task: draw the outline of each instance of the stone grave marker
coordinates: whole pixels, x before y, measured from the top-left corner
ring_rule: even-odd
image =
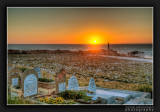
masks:
[[[9,85],[16,86],[20,85],[19,77],[18,73],[13,73],[15,74],[11,73],[13,74],[9,75],[8,79]]]
[[[59,93],[65,91],[66,87],[66,83],[60,83],[59,86]]]
[[[37,72],[38,76],[38,78],[41,78],[42,77],[41,73],[41,69],[37,66],[33,69]]]
[[[12,84],[13,86],[17,86],[18,84],[18,78],[13,78],[12,80]]]
[[[95,82],[93,78],[91,78],[89,83],[88,90],[88,91],[92,93],[96,93],[96,87]]]
[[[63,68],[59,70],[61,71],[58,73],[57,74],[55,78],[56,92],[55,93],[57,94],[61,92],[66,90],[66,73],[64,69]]]
[[[37,72],[33,69],[28,69],[30,70],[27,70],[23,73],[21,81],[23,82],[21,82],[22,90],[24,93],[24,97],[28,97],[31,96],[39,94],[38,93],[38,76]]]
[[[68,84],[68,90],[79,90],[79,85],[76,77],[74,76],[73,76],[69,79]]]

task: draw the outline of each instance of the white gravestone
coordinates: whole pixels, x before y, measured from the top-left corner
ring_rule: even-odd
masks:
[[[13,78],[12,80],[12,84],[13,86],[17,86],[18,84],[18,78]]]
[[[38,74],[38,78],[41,78],[42,77],[41,73],[41,69],[39,67],[35,67],[34,69],[37,73]]]
[[[66,89],[66,83],[63,83],[59,84],[59,93],[65,91]]]
[[[24,83],[24,97],[31,96],[37,94],[37,78],[34,74],[30,74],[25,78]]]
[[[69,79],[68,84],[68,90],[79,90],[79,85],[76,77],[74,76],[73,76]]]
[[[96,87],[95,82],[93,78],[91,78],[89,83],[88,90],[90,92],[96,93]]]

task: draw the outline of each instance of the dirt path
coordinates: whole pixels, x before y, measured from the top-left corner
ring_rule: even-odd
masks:
[[[151,59],[137,58],[129,57],[125,57],[115,56],[111,56],[101,55],[101,56],[110,58],[123,59],[129,60],[142,61],[146,62],[153,63],[153,60]]]

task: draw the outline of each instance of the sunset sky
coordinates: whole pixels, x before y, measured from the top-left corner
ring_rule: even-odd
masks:
[[[152,43],[153,36],[152,21],[152,8],[8,8],[8,14],[7,18],[8,20],[7,24],[8,26],[8,44],[105,44],[109,42],[113,44],[124,44],[147,43]]]

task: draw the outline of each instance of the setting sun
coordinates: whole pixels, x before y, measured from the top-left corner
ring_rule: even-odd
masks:
[[[93,42],[96,43],[96,40]]]

